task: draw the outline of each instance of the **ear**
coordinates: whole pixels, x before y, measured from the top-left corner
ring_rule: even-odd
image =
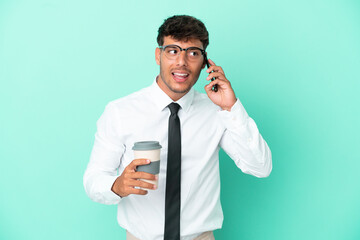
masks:
[[[160,48],[156,48],[155,51],[155,58],[157,65],[160,65],[160,55],[161,51]]]
[[[204,69],[206,65],[207,56],[207,52],[205,52],[205,54],[203,64],[201,69]]]
[[[205,60],[204,61],[204,62],[201,68],[202,69],[204,69],[206,65]]]

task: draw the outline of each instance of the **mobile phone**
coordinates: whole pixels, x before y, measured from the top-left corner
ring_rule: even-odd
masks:
[[[212,91],[217,92],[218,91],[218,87],[217,84],[213,85],[212,90]],[[205,56],[205,61],[208,69],[210,66],[210,65],[206,55]],[[212,78],[211,81],[215,80],[215,78]]]

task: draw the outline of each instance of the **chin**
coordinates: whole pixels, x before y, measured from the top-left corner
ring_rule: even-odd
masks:
[[[171,91],[175,93],[187,93],[191,88],[192,87],[188,87],[186,88],[170,88]]]

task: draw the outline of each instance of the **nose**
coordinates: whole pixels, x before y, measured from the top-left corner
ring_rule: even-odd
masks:
[[[179,66],[187,66],[187,60],[186,51],[181,51],[176,60],[176,65]]]

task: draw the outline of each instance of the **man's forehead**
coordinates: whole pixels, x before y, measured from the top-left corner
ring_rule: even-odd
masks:
[[[193,46],[201,48],[203,48],[203,46],[202,42],[198,39],[194,38],[190,38],[182,39],[181,40],[173,38],[172,36],[168,36],[164,37],[164,45],[167,45],[174,44],[178,45],[182,47],[188,47]]]

